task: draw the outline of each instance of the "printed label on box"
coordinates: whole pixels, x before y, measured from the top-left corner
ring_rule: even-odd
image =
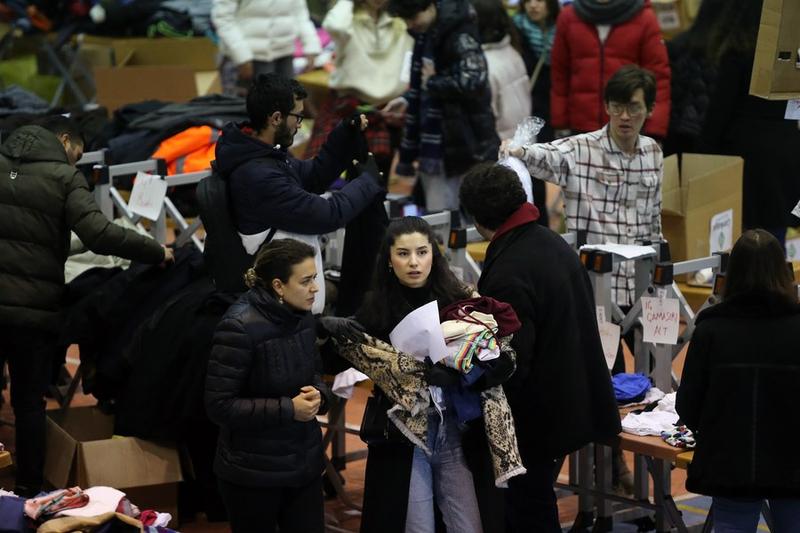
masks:
[[[663,298],[641,297],[642,309],[643,335],[644,342],[677,345],[679,323],[679,303],[677,299],[673,298]]]
[[[733,210],[729,209],[714,215],[711,219],[709,237],[710,253],[721,252],[731,249],[733,244]]]
[[[167,186],[166,181],[159,176],[144,173],[140,171],[136,175],[128,207],[133,212],[141,216],[154,221],[159,217],[167,190]]]

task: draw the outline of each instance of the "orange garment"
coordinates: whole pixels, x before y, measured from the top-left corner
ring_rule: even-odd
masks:
[[[152,155],[152,158],[161,158],[167,162],[168,175],[199,171],[209,169],[211,161],[215,160],[215,150],[216,142],[220,135],[221,131],[209,126],[198,126],[189,128],[163,141]]]

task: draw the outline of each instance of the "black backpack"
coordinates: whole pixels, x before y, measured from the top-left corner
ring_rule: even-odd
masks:
[[[206,233],[203,255],[210,273],[218,290],[225,292],[240,293],[247,290],[243,277],[246,270],[253,265],[254,257],[245,250],[233,219],[227,181],[219,174],[212,161],[212,171],[210,176],[199,182],[196,191],[199,211]],[[265,243],[270,241],[276,230],[272,229]]]

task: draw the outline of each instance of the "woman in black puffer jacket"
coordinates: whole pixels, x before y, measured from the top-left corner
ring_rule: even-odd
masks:
[[[323,466],[321,431],[315,415],[326,410],[329,391],[321,380],[319,355],[316,345],[316,321],[310,312],[318,287],[313,248],[296,240],[279,238],[264,246],[245,276],[250,289],[229,309],[216,329],[207,374],[205,401],[210,419],[221,427],[214,466],[233,532],[273,532],[278,525],[281,532],[321,533],[325,529],[321,477]]]

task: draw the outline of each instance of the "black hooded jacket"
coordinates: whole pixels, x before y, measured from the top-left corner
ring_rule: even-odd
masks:
[[[216,148],[216,169],[229,184],[229,194],[236,226],[239,232],[246,235],[258,234],[273,228],[288,232],[311,235],[324,234],[343,227],[370,203],[383,190],[378,178],[365,173],[358,176],[329,198],[318,196],[350,166],[358,151],[360,131],[342,123],[332,131],[317,157],[311,160],[298,160],[291,156],[284,147],[269,145],[246,133],[238,125],[230,123],[226,126]]]
[[[213,470],[222,479],[238,485],[256,487],[298,487],[306,485],[322,473],[323,463],[321,430],[317,421],[300,422],[295,420],[292,398],[300,393],[301,386],[312,385],[322,392],[321,414],[329,404],[329,391],[322,381],[320,373],[321,363],[316,345],[315,320],[311,313],[294,312],[278,302],[264,289],[256,288],[248,291],[227,311],[215,332],[206,380],[205,402],[209,418],[221,428]]]

